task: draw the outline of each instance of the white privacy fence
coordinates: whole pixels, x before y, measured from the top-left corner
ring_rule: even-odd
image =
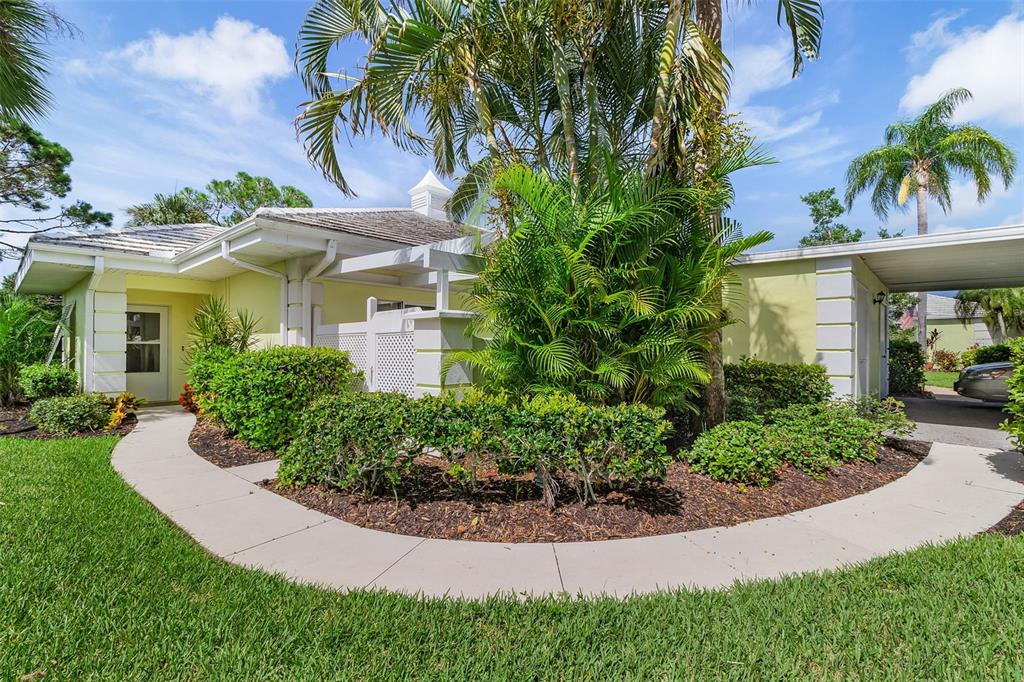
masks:
[[[318,309],[314,309],[315,324],[314,345],[334,348],[348,352],[353,364],[364,373],[366,391],[399,392],[412,396],[415,389],[415,344],[412,320],[405,319],[404,315],[421,310],[417,308],[377,312],[375,299],[369,299],[367,309],[367,322],[326,325],[320,323]]]

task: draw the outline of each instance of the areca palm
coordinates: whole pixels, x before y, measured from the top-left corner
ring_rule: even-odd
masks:
[[[871,206],[878,216],[885,217],[891,208],[903,209],[912,195],[916,201],[918,234],[926,234],[928,230],[928,200],[935,200],[945,212],[951,208],[951,183],[955,174],[964,174],[976,185],[978,202],[983,202],[991,191],[992,175],[998,176],[1007,188],[1012,183],[1016,168],[1016,156],[1005,144],[982,128],[969,124],[958,125],[951,122],[957,107],[972,97],[968,89],[958,88],[946,93],[914,119],[891,124],[885,131],[884,145],[855,158],[847,170],[846,202],[849,208],[858,194],[871,190]],[[918,336],[923,346],[926,333],[926,301],[922,296],[919,305]]]
[[[955,313],[962,322],[966,323],[979,316],[994,333],[996,343],[1003,342],[1008,338],[1024,335],[1024,288],[1003,288],[999,289],[974,289],[962,290],[956,294]]]
[[[597,402],[637,402],[685,405],[709,379],[705,358],[710,330],[723,326],[722,289],[733,278],[729,264],[733,257],[772,238],[767,232],[740,237],[727,227],[726,234],[707,234],[707,206],[727,203],[728,193],[675,187],[664,180],[649,181],[639,172],[608,169],[608,184],[582,193],[567,176],[558,180],[518,164],[500,172],[493,187],[511,199],[513,227],[507,238],[496,243],[473,291],[472,306],[478,310],[477,329],[491,337],[484,349],[451,354],[447,362],[466,361],[477,367],[491,386],[515,393],[568,391]]]

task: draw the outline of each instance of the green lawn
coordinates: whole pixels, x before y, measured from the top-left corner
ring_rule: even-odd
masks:
[[[931,386],[948,388],[952,389],[954,381],[959,377],[959,372],[935,371],[925,371],[925,382],[926,386]]]
[[[482,604],[437,600],[424,602],[373,593],[345,595],[294,585],[274,577],[233,567],[209,556],[130,490],[108,465],[112,438],[57,442],[0,440],[0,680],[45,671],[45,679],[312,679],[660,679],[901,678],[1020,679],[1024,669],[1024,539],[987,536],[889,558],[846,572],[743,586],[724,593],[677,593],[626,601],[494,600]]]

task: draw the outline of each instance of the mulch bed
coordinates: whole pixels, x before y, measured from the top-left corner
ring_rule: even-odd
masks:
[[[1024,534],[1024,500],[1005,517],[990,529],[988,532],[1011,536]]]
[[[189,437],[188,443],[191,449],[197,454],[217,466],[227,468],[271,460],[276,458],[277,454],[272,451],[260,451],[230,437],[226,431],[205,419],[199,418]]]
[[[424,537],[497,542],[573,542],[659,535],[735,524],[810,508],[867,492],[905,475],[928,453],[929,443],[892,440],[880,450],[877,463],[859,462],[841,466],[819,481],[792,467],[782,468],[777,482],[768,488],[746,487],[720,482],[690,471],[684,462],[673,463],[665,481],[647,483],[632,489],[609,493],[598,503],[584,507],[565,486],[556,509],[547,511],[530,477],[492,476],[472,499],[447,484],[442,463],[431,457],[418,458],[415,477],[394,496],[365,499],[320,484],[296,488],[279,487],[272,480],[264,484],[267,488],[305,506],[361,526],[394,533]]]
[[[0,409],[0,438],[7,436],[21,438],[45,440],[60,439],[69,437],[45,432],[37,428],[28,418],[30,406],[15,406],[17,407]],[[136,415],[128,415],[123,423],[117,428],[109,431],[83,432],[75,434],[71,437],[107,436],[112,435],[123,437],[132,431],[137,423]]]

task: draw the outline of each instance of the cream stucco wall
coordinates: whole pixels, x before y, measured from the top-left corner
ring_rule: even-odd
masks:
[[[736,321],[723,330],[723,354],[725,362],[735,362],[744,356],[752,356],[766,361],[784,363],[814,363],[816,350],[816,279],[814,260],[738,265],[736,270],[740,283],[727,292],[730,314]]]
[[[223,298],[232,311],[245,310],[255,315],[260,320],[257,334],[259,347],[265,347],[281,343],[280,328],[281,307],[280,280],[272,276],[256,272],[247,272],[215,282],[212,294]],[[275,270],[284,272],[284,264],[280,263],[270,267]]]
[[[938,349],[948,350],[959,353],[973,346],[976,342],[973,322],[965,326],[957,319],[927,319],[928,330],[938,329],[940,334],[935,346]]]

